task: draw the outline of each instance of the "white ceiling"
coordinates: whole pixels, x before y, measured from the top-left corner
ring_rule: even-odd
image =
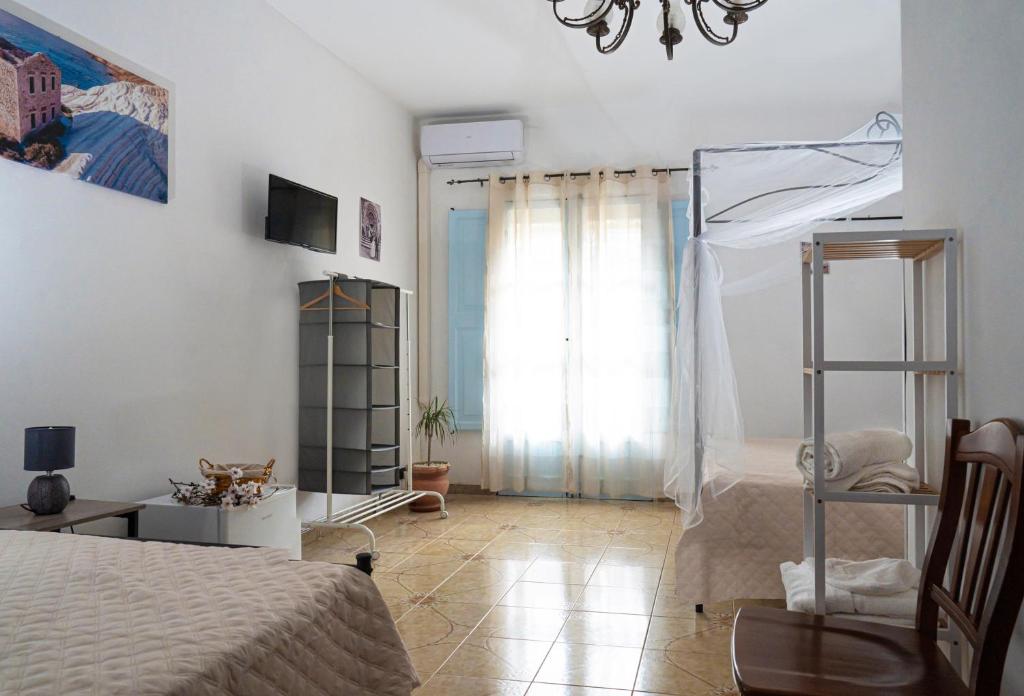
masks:
[[[722,48],[706,43],[689,20],[674,62],[667,61],[656,35],[656,2],[644,0],[624,46],[612,55],[599,55],[584,31],[562,28],[553,17],[549,0],[269,0],[277,9],[348,65],[424,120],[509,114],[521,115],[528,123],[529,165],[562,167],[645,162],[658,164],[684,162],[695,145],[757,140],[835,138],[854,130],[878,110],[901,108],[900,11],[899,0],[774,0],[751,14],[735,44]]]

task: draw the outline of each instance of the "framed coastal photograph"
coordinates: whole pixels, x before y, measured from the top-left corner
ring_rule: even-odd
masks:
[[[60,37],[40,25],[6,10],[0,3],[0,158],[50,171],[62,173],[87,182],[162,203],[168,201],[168,176],[170,107],[168,90],[114,61],[102,57],[88,47]]]
[[[361,197],[360,202],[360,256],[380,262],[381,250],[381,209],[379,205]]]

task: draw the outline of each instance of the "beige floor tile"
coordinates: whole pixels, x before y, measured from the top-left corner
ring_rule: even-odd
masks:
[[[615,530],[609,533],[609,546],[619,548],[635,548],[650,551],[665,551],[669,545],[670,532],[660,528],[655,529],[635,530]]]
[[[447,556],[453,558],[462,558],[467,560],[475,555],[489,542],[482,540],[461,539],[445,536],[433,540],[418,549],[417,554],[422,555]]]
[[[415,696],[523,696],[529,687],[529,682],[489,679],[438,674],[431,679],[420,689],[414,692]]]
[[[669,619],[662,617],[653,617],[646,648],[651,649],[693,653],[705,655],[715,655],[728,658],[731,651],[732,628],[715,628],[705,629],[699,619]]]
[[[630,648],[576,644],[556,643],[552,648],[535,679],[540,682],[620,689],[631,689],[635,679],[642,652],[639,648]]]
[[[477,613],[475,605],[452,605],[441,607],[436,604],[431,606],[417,606],[405,614],[396,624],[404,643],[409,650],[442,643],[452,644],[451,651],[469,634],[475,624],[486,612],[488,608],[484,606]]]
[[[547,684],[538,682],[534,682],[530,687],[526,696],[630,696],[631,692],[627,690],[610,689],[580,686],[559,684]]]
[[[587,583],[591,585],[628,588],[647,588],[651,589],[658,588],[662,572],[660,568],[637,567],[600,563]]]
[[[499,523],[487,520],[488,521],[467,521],[451,530],[444,535],[444,538],[464,539],[473,540],[490,541],[505,531]]]
[[[502,542],[511,543],[515,542],[524,543],[532,543],[555,544],[566,543],[560,540],[561,531],[556,529],[552,529],[521,527],[513,524],[513,528],[505,530],[501,538]]]
[[[631,647],[640,648],[644,647],[645,637],[648,629],[649,617],[642,615],[589,612],[573,610],[555,641],[563,643],[573,643],[619,647]]]
[[[435,591],[440,598],[449,601],[488,602],[493,604],[503,597],[529,566],[529,562],[496,560],[476,558],[466,563],[455,573],[446,579]]]
[[[504,606],[513,606],[534,608],[567,610],[572,608],[584,587],[583,585],[527,582],[520,581],[515,583],[498,604]]]
[[[621,565],[657,568],[663,568],[665,561],[665,551],[650,552],[643,549],[621,548],[608,547],[601,558],[601,563],[612,565]]]
[[[732,677],[732,668],[727,656],[720,657],[667,650],[644,650],[636,686],[637,691],[652,691],[656,693],[677,694],[691,694],[685,688],[695,689],[692,693],[715,695],[731,692],[735,687]],[[702,690],[693,679],[706,685]]]
[[[585,611],[650,615],[655,602],[655,590],[648,588],[626,588],[591,585],[584,589],[576,603],[575,609]]]
[[[694,639],[695,635],[704,632],[716,632],[718,629],[708,629],[707,624],[695,617],[670,617],[652,616],[645,648],[655,650],[685,650],[695,645],[707,647],[714,643],[713,639],[706,639],[700,642]],[[729,652],[727,643],[725,652]]]
[[[480,636],[474,636],[463,643],[453,654],[440,670],[440,674],[478,677],[524,681],[531,681],[548,653],[551,643],[546,641],[533,641]]]
[[[645,650],[642,659],[636,681],[635,688],[637,692],[643,692],[683,696],[712,696],[720,686],[707,682],[678,665],[673,653]]]
[[[530,567],[522,577],[523,581],[571,584],[586,584],[596,568],[596,564],[545,560],[535,560]]]
[[[414,574],[438,576],[445,578],[459,570],[467,561],[461,557],[455,558],[448,556],[438,556],[413,554],[390,569],[390,571],[406,574]]]
[[[553,641],[559,633],[570,612],[562,610],[503,606],[494,607],[484,618],[476,629],[477,632],[488,636],[528,640]]]
[[[596,564],[602,557],[604,546],[582,546],[563,544],[561,545],[535,545],[540,547],[534,558],[545,560],[568,562],[576,562]]]
[[[572,545],[577,546],[585,546],[604,547],[608,545],[612,539],[613,532],[605,530],[585,529],[564,529],[562,530],[554,530],[557,536],[555,543]]]
[[[503,536],[489,543],[480,553],[481,557],[511,560],[524,560],[529,561],[533,560],[546,550],[559,549],[557,545],[547,545],[529,542],[515,541],[506,541]]]

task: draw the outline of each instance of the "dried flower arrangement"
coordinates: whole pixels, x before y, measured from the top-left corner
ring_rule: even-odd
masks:
[[[201,483],[182,483],[169,479],[175,490],[172,494],[172,498],[186,505],[219,506],[224,509],[231,509],[243,506],[256,506],[262,498],[262,487],[260,483],[252,481],[242,483],[238,481],[243,478],[244,472],[236,467],[229,470],[231,483],[227,489],[221,493],[217,493],[217,482],[211,478],[207,478]]]

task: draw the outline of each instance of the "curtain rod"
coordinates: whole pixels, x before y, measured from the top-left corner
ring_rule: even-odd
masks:
[[[453,179],[445,182],[450,186],[472,183],[477,183],[482,187],[485,183],[489,183],[489,178],[475,178],[471,179]],[[691,171],[689,167],[680,167],[678,168],[656,168],[652,169],[653,174],[666,173],[671,174],[677,172]],[[614,170],[615,175],[627,175],[636,176],[636,169],[628,170]],[[589,172],[569,172],[568,176],[573,179],[577,177],[588,177],[592,174]],[[545,178],[565,178],[566,172],[544,174]],[[516,176],[504,176],[499,178],[499,183],[505,183],[516,180]],[[523,180],[529,180],[529,175],[525,175]]]

